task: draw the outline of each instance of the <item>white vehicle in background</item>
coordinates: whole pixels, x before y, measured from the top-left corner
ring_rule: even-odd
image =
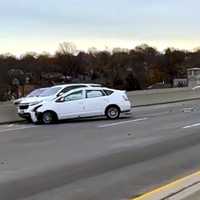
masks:
[[[49,101],[53,100],[69,91],[77,88],[90,87],[101,87],[101,85],[99,84],[65,84],[63,85],[58,85],[50,87],[46,89],[38,95],[33,95],[31,98],[30,96],[22,99],[18,105],[18,115],[22,118],[26,119],[26,120],[30,121],[31,117],[30,113],[32,113],[32,111],[33,107],[38,105],[44,102],[45,101]]]
[[[27,101],[27,98],[37,97],[41,95],[42,93],[43,92],[49,88],[47,87],[45,88],[39,88],[32,91],[27,95],[24,97],[19,98],[13,101],[13,102],[15,105],[19,105],[22,101],[26,99]]]
[[[200,90],[200,85],[198,85],[194,87],[193,86],[192,90]]]
[[[51,101],[46,101],[36,106],[31,108],[32,114],[31,112],[31,117],[33,122],[41,122],[47,124],[53,123],[58,120],[67,119],[86,117],[105,116],[109,119],[118,119],[121,113],[130,113],[131,109],[131,104],[127,96],[125,91],[111,89],[98,87],[88,87],[86,88],[82,88],[74,89],[55,99]]]

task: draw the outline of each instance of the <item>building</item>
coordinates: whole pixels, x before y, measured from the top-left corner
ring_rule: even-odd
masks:
[[[191,68],[187,70],[188,84],[189,87],[194,87],[198,85],[200,85],[200,68]]]
[[[188,85],[188,79],[186,78],[177,78],[173,80],[173,86],[174,88],[181,87],[187,87]]]

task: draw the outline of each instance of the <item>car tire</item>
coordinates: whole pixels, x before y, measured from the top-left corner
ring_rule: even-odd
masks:
[[[110,119],[115,120],[113,119],[118,119],[120,115],[120,110],[118,106],[112,105],[114,106],[110,106],[107,108],[105,113],[107,118]]]
[[[32,123],[33,122],[31,118],[29,117],[27,117],[26,120],[28,123]]]
[[[42,116],[42,123],[47,124],[51,124],[55,122],[56,120],[55,114],[54,113],[50,111],[47,111],[43,113]]]

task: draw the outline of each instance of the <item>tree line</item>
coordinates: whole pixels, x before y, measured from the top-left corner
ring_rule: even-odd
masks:
[[[171,87],[173,86],[173,79],[178,78],[187,78],[187,68],[196,67],[200,67],[200,50],[198,49],[193,51],[179,50],[172,48],[168,48],[162,52],[148,45],[141,45],[129,50],[119,48],[115,48],[111,51],[106,50],[100,51],[94,48],[90,48],[87,52],[81,51],[77,51],[75,46],[73,44],[64,42],[65,43],[60,44],[58,51],[53,55],[46,53],[37,54],[35,53],[27,53],[24,55],[19,57],[9,54],[0,55],[0,84],[1,86],[0,97],[2,97],[2,93],[6,90],[15,86],[27,84],[40,85],[49,85],[60,82],[92,82],[101,83],[107,86],[121,89],[132,90],[138,90],[145,89],[150,85],[160,82],[167,84]]]

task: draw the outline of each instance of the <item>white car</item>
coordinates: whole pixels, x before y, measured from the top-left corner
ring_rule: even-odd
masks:
[[[53,86],[46,89],[36,96],[37,95],[34,95],[21,99],[19,103],[18,104],[18,115],[22,118],[26,119],[26,120],[30,121],[31,117],[32,107],[33,107],[44,102],[45,101],[51,101],[71,90],[78,88],[89,87],[101,87],[101,85],[99,84],[83,84],[79,83],[81,84],[66,84]]]
[[[92,88],[91,86],[87,88],[80,88],[72,90],[68,92],[64,95],[53,100],[48,102],[47,101],[34,107],[31,114],[32,120],[34,122],[41,122],[47,124],[49,124],[58,120],[75,118],[86,117],[105,116],[110,119],[118,119],[121,113],[130,113],[131,109],[131,104],[127,96],[125,91],[116,90],[112,89],[96,87]]]
[[[198,85],[194,87],[193,86],[192,90],[196,90],[200,89],[200,85]]]

